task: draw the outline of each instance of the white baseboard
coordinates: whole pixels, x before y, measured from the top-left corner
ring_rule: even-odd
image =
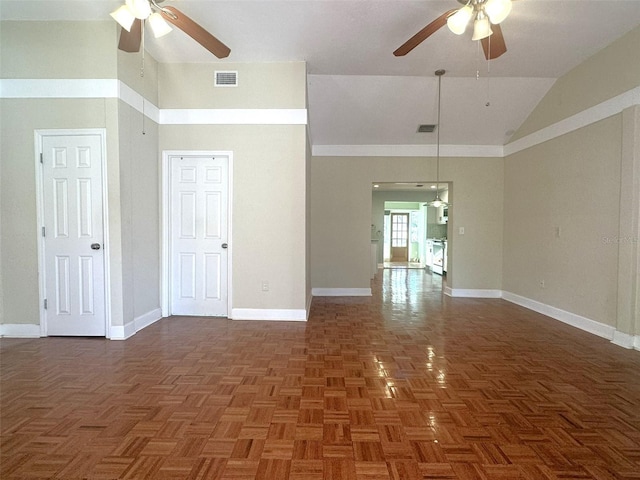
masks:
[[[616,332],[615,328],[573,313],[518,295],[509,292],[503,291],[502,298],[506,300],[560,321],[585,331],[613,341]]]
[[[306,308],[306,312],[305,319],[308,320],[310,315],[311,308],[313,300],[313,296],[312,294],[308,296],[308,300]]]
[[[0,324],[0,337],[13,338],[37,338],[41,337],[41,329],[40,325],[36,324]]]
[[[134,321],[135,329],[136,333],[145,328],[149,326],[162,318],[162,313],[160,307],[155,309],[135,318]]]
[[[129,322],[123,326],[110,326],[110,340],[126,340],[138,332],[159,320],[162,318],[162,313],[160,308],[157,308],[133,319],[133,321]]]
[[[372,296],[371,288],[312,288],[312,296]]]
[[[640,336],[638,335],[635,336],[621,332],[616,330],[611,341],[615,344],[624,348],[630,349],[634,349],[640,350]]]
[[[470,298],[502,298],[502,290],[486,289],[453,289],[449,287],[445,287],[445,294],[453,297]]]
[[[307,321],[307,310],[301,309],[264,309],[242,308],[233,308],[232,313],[230,318],[234,320],[259,320],[282,321]]]

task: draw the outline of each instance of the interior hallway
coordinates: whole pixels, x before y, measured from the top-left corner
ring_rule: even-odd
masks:
[[[385,269],[375,278],[372,298],[315,298],[308,323],[243,321],[208,318],[166,318],[123,342],[83,338],[1,339],[1,478],[6,479],[42,478],[83,479],[379,479],[640,479],[640,352],[622,349],[605,340],[501,300],[451,298],[441,295],[441,277],[410,269]]]

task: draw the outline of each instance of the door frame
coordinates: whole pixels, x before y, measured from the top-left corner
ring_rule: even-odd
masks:
[[[56,136],[66,136],[99,135],[101,140],[101,153],[102,157],[101,168],[103,243],[104,295],[105,337],[110,339],[111,310],[110,260],[108,210],[108,188],[106,132],[106,128],[90,128],[86,129],[34,129],[35,175],[36,189],[37,239],[39,304],[40,336],[47,337],[47,311],[44,307],[44,301],[46,297],[46,286],[45,237],[41,236],[44,226],[44,180],[43,165],[40,160],[43,153],[43,142],[45,137]]]
[[[188,157],[209,157],[222,156],[227,157],[228,162],[227,175],[227,240],[228,245],[227,252],[227,318],[231,319],[232,307],[232,256],[233,252],[232,225],[233,171],[233,151],[171,150],[162,150],[161,180],[161,253],[162,257],[161,264],[161,308],[163,317],[171,316],[171,281],[170,277],[171,229],[171,183],[171,170],[170,159],[175,156]]]

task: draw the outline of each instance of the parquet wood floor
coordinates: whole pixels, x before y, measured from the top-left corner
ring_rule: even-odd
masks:
[[[440,278],[417,270],[388,269],[373,283],[373,298],[315,298],[308,323],[230,321],[211,318],[166,318],[122,342],[99,339],[55,338],[1,341],[1,479],[216,479],[365,480],[430,479],[459,480],[640,479],[640,354],[501,300],[446,298],[440,293]]]

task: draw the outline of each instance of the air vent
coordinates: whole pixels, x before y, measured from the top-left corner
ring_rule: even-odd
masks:
[[[436,125],[434,124],[420,124],[417,131],[419,133],[431,133],[435,131]]]
[[[238,71],[215,71],[215,87],[236,87],[238,83]]]

